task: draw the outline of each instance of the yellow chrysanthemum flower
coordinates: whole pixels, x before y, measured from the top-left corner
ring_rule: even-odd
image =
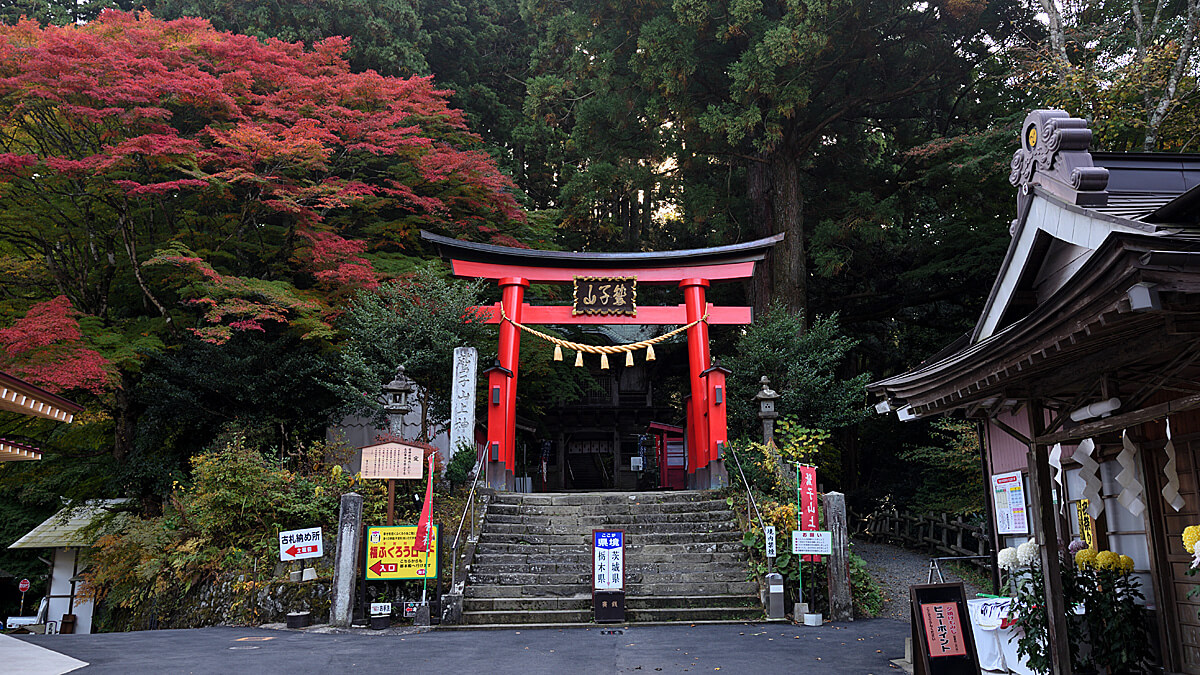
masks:
[[[1182,538],[1186,551],[1190,554],[1194,554],[1196,544],[1200,539],[1200,525],[1193,525],[1186,527],[1182,534]]]
[[[1120,563],[1119,555],[1112,551],[1107,550],[1099,552],[1096,556],[1095,561],[1096,568],[1104,569],[1114,569],[1118,567]]]
[[[1096,563],[1097,551],[1091,547],[1077,552],[1075,556],[1075,564],[1080,570],[1090,567],[1094,567]]]
[[[1133,572],[1134,568],[1134,561],[1130,556],[1124,555],[1120,555],[1120,568],[1123,573],[1128,574]]]

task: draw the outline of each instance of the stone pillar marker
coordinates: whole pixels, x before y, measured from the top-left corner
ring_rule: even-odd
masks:
[[[829,619],[833,621],[853,621],[853,610],[850,583],[849,554],[849,538],[845,497],[843,493],[831,492],[823,495],[823,505],[825,512],[826,527],[831,533],[831,554],[829,558],[827,571],[829,606]]]
[[[353,617],[353,603],[355,584],[357,580],[356,566],[361,539],[363,496],[352,492],[343,495],[340,502],[339,517],[334,564],[332,597],[331,602],[330,625],[338,627],[350,627]]]
[[[451,401],[451,416],[449,456],[444,459],[448,462],[463,444],[474,448],[475,410],[478,354],[475,347],[459,347],[454,349],[453,364],[453,389]]]

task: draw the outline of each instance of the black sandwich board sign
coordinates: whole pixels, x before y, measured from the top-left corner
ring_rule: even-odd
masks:
[[[980,671],[963,585],[959,583],[910,586],[910,593],[914,675],[977,675]]]

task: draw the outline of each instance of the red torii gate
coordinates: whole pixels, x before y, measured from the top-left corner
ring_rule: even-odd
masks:
[[[706,290],[712,281],[729,281],[750,278],[771,247],[783,239],[783,233],[751,242],[710,248],[663,252],[607,253],[564,252],[514,248],[463,241],[421,231],[422,238],[436,245],[441,256],[451,262],[454,277],[495,279],[502,290],[502,302],[477,308],[492,323],[499,324],[498,366],[488,369],[488,442],[487,483],[496,490],[511,490],[514,484],[516,401],[520,331],[515,324],[578,324],[694,325],[687,329],[691,392],[686,409],[687,426],[688,488],[701,489],[726,485],[723,451],[726,443],[725,370],[710,364],[708,324],[743,325],[752,322],[752,308],[737,306],[714,306],[706,301]],[[534,306],[524,303],[524,291],[532,283],[573,283],[580,277],[633,278],[633,283],[674,284],[683,289],[683,305],[635,307],[632,314],[578,314],[573,306]]]

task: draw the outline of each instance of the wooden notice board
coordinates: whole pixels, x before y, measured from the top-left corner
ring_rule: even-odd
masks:
[[[361,473],[363,479],[418,479],[422,477],[425,452],[424,448],[400,443],[388,442],[362,448]]]
[[[918,675],[978,675],[980,669],[966,601],[964,588],[961,583],[910,586],[910,593],[914,672]]]

